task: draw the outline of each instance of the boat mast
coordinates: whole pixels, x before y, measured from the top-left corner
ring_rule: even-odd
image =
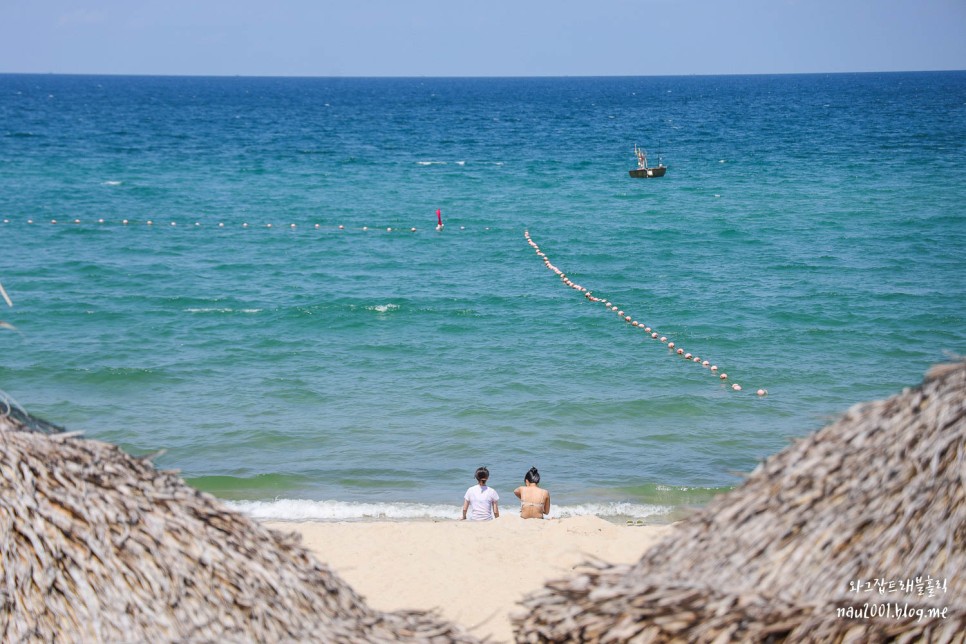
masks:
[[[637,157],[638,161],[638,165],[640,169],[646,169],[647,165],[646,151],[641,150],[635,143],[635,153]]]

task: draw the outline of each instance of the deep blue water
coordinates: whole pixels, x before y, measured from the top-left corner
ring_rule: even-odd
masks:
[[[0,279],[15,307],[0,302],[0,318],[18,330],[0,329],[0,388],[37,415],[139,454],[166,449],[156,464],[181,471],[190,482],[265,517],[455,516],[474,469],[484,463],[505,502],[531,464],[539,467],[560,514],[591,512],[610,517],[668,517],[667,509],[702,503],[797,437],[814,431],[856,402],[888,396],[918,383],[928,366],[966,349],[966,72],[775,76],[501,79],[190,78],[0,75]],[[524,230],[567,276],[730,376],[725,382],[561,283],[527,244]],[[635,143],[670,167],[662,179],[629,179]],[[439,207],[446,227],[434,231]]]

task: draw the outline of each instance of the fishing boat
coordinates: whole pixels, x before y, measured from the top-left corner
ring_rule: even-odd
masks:
[[[648,178],[661,177],[665,175],[667,167],[660,163],[655,167],[648,167],[647,156],[646,151],[635,146],[634,151],[638,161],[638,168],[629,170],[630,177],[635,178]]]

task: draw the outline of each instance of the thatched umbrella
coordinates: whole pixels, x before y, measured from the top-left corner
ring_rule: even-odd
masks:
[[[174,473],[156,470],[146,459],[133,458],[114,446],[62,432],[0,399],[0,641],[315,641],[338,642],[381,641],[477,641],[453,624],[423,612],[382,613],[374,610],[328,567],[317,562],[294,537],[270,530],[243,515],[227,509],[213,497],[190,488]]]
[[[854,406],[839,420],[763,462],[740,487],[720,497],[682,523],[632,567],[599,564],[570,579],[552,582],[523,601],[526,612],[514,618],[518,642],[557,641],[887,641],[893,639],[963,642],[966,627],[966,365],[962,362],[933,368],[922,385],[887,400]]]

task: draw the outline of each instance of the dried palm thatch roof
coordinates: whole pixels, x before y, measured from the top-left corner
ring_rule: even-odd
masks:
[[[381,641],[477,641],[455,626],[425,612],[382,613],[374,610],[328,567],[317,562],[293,537],[269,530],[222,505],[214,498],[190,488],[174,473],[156,470],[147,460],[134,458],[114,446],[62,432],[0,399],[0,641],[315,641],[338,642]]]
[[[763,462],[740,487],[720,497],[680,525],[632,567],[598,564],[569,579],[552,582],[523,601],[526,612],[514,617],[517,642],[560,641],[864,641],[915,640],[963,642],[966,632],[966,421],[966,361],[934,368],[921,386],[887,400],[854,406],[839,420]],[[920,596],[916,578],[921,578],[923,592]],[[945,591],[935,588],[945,580]]]

